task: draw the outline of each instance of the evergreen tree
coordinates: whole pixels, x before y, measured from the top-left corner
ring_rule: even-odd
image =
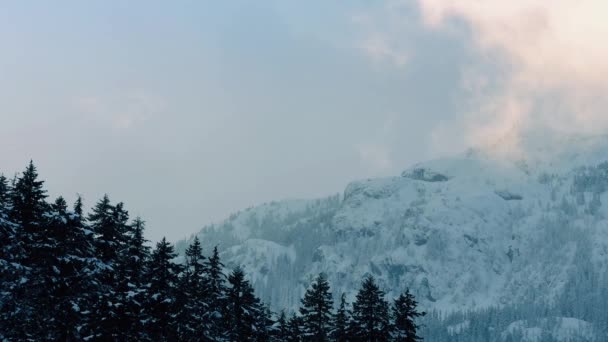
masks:
[[[185,267],[180,280],[180,289],[177,300],[179,309],[178,320],[179,337],[183,340],[190,340],[194,339],[198,336],[204,336],[206,331],[210,330],[209,322],[205,321],[203,316],[208,310],[208,305],[205,297],[206,293],[206,289],[204,275],[204,258],[202,254],[202,248],[198,237],[195,237],[194,242],[185,250]]]
[[[274,339],[272,340],[279,342],[284,342],[288,340],[289,333],[288,320],[287,318],[284,310],[281,310],[281,311],[276,321],[275,327],[273,335]]]
[[[357,294],[355,303],[353,305],[353,314],[351,326],[351,330],[355,338],[359,340],[372,342],[387,341],[389,338],[389,320],[388,303],[384,300],[385,293],[380,290],[372,276],[368,276],[363,280],[361,288]]]
[[[122,260],[121,275],[122,280],[120,288],[124,307],[124,322],[123,326],[127,331],[127,338],[131,340],[144,338],[144,328],[146,319],[143,304],[148,296],[148,289],[146,285],[146,265],[150,256],[149,247],[144,244],[148,241],[143,237],[145,226],[145,222],[138,216],[131,224],[127,226],[126,239],[126,244]]]
[[[40,307],[48,308],[48,303],[45,295],[44,280],[48,278],[47,260],[44,259],[47,248],[55,244],[49,240],[45,230],[46,217],[49,212],[49,206],[46,200],[46,191],[43,187],[44,182],[38,179],[38,174],[35,165],[31,161],[22,175],[15,180],[11,195],[10,212],[9,216],[10,220],[18,225],[15,237],[18,242],[24,248],[19,264],[23,266],[18,285],[11,294],[15,303],[15,307],[20,313],[20,318],[11,329],[15,332],[15,337],[19,339],[25,339],[31,336],[45,336],[46,317],[48,319],[48,310],[41,310]]]
[[[89,225],[95,235],[95,245],[99,259],[110,267],[118,262],[118,255],[122,248],[121,244],[124,242],[124,231],[120,230],[124,228],[115,223],[115,217],[119,216],[114,206],[112,206],[108,195],[104,195],[104,197],[93,207],[92,212],[88,217]]]
[[[225,321],[223,319],[226,314],[226,295],[225,276],[223,272],[224,265],[221,263],[217,246],[213,250],[212,255],[205,261],[205,274],[206,292],[205,296],[208,307],[208,311],[203,314],[204,321],[208,323],[210,328],[204,332],[204,336],[211,340],[218,340],[223,338]]]
[[[394,341],[412,342],[421,341],[422,339],[417,333],[419,326],[414,322],[417,318],[425,315],[425,313],[417,310],[418,303],[408,289],[407,289],[405,293],[400,295],[394,302],[392,309],[394,324],[393,322],[392,337]]]
[[[39,180],[37,170],[31,160],[22,175],[14,180],[14,184],[12,188],[9,218],[13,222],[18,226],[15,238],[23,248],[23,253],[21,263],[28,271],[43,261],[40,254],[45,247],[44,245],[46,237],[45,235],[44,226],[49,209],[49,205],[46,201],[46,191],[43,187],[44,181]],[[26,283],[32,272],[27,272],[22,277],[21,282]]]
[[[259,299],[255,297],[253,290],[249,282],[245,278],[244,273],[240,267],[236,267],[228,277],[228,281],[229,285],[227,289],[227,315],[226,319],[227,327],[227,339],[232,342],[246,341],[255,339],[256,333],[256,322],[261,310]]]
[[[44,240],[40,242],[38,253],[40,259],[34,270],[34,288],[41,288],[45,290],[36,301],[37,305],[36,313],[40,315],[36,336],[53,340],[73,338],[76,332],[74,328],[70,326],[73,321],[78,321],[78,317],[73,317],[72,313],[73,309],[69,305],[71,295],[68,282],[73,274],[69,274],[68,263],[64,262],[68,252],[66,246],[67,236],[70,232],[69,221],[71,220],[66,201],[60,196],[53,204],[50,211],[47,215],[47,222],[40,227],[45,231],[39,235],[44,236]]]
[[[0,173],[0,241],[2,242],[0,246],[0,279],[6,280],[12,277],[14,271],[12,263],[18,260],[17,243],[16,239],[17,239],[16,233],[17,225],[10,220],[9,215],[11,209],[10,202],[11,190],[8,181],[4,175]],[[0,285],[4,285],[3,281]]]
[[[300,312],[303,322],[303,335],[305,340],[322,342],[328,340],[332,327],[332,316],[331,311],[333,307],[333,302],[329,284],[325,275],[321,273],[310,286],[302,300],[302,305]]]
[[[268,307],[258,300],[256,307],[254,320],[254,340],[261,342],[270,341],[275,332],[274,321],[272,318],[272,313]]]
[[[73,211],[69,210],[64,199],[60,196],[51,206],[45,217],[45,222],[40,227],[40,234],[30,242],[30,248],[35,249],[39,259],[31,264],[31,281],[28,285],[28,292],[31,299],[35,301],[35,314],[32,320],[38,326],[33,330],[29,330],[35,337],[56,340],[75,340],[90,336],[92,323],[90,315],[95,293],[98,290],[95,275],[98,262],[94,255],[93,236],[84,226],[82,215],[82,202],[80,198],[76,201]]]
[[[47,196],[46,191],[43,187],[44,181],[39,180],[37,170],[31,160],[25,171],[23,172],[21,177],[17,178],[12,194],[12,198],[11,217],[14,222],[20,225],[26,235],[25,240],[28,244],[34,238],[36,234],[40,234],[40,228],[44,221],[44,216],[49,207],[45,200]]]
[[[149,295],[147,305],[147,311],[150,317],[147,327],[151,338],[156,341],[168,341],[177,339],[176,314],[176,309],[175,305],[178,276],[181,271],[181,267],[172,261],[177,256],[172,245],[163,238],[156,246],[155,250],[152,253],[148,267]]]
[[[11,187],[5,176],[0,174],[0,340],[18,336],[17,328],[24,321],[23,310],[20,310],[18,294],[23,286],[21,282],[22,275],[26,275],[26,270],[21,263],[25,260],[25,253],[23,244],[18,235],[18,230],[19,226],[10,219],[9,215],[12,209],[11,202]]]
[[[123,263],[122,261],[124,275],[127,281],[133,284],[141,284],[144,280],[146,263],[150,255],[150,248],[145,245],[147,241],[143,235],[145,228],[145,222],[140,217],[136,217],[130,225],[127,225],[125,256]]]
[[[302,318],[298,316],[294,313],[289,320],[288,325],[288,336],[287,341],[292,342],[299,342],[303,341],[303,336],[302,329],[303,323]]]
[[[334,317],[334,329],[332,335],[334,341],[339,342],[345,342],[349,340],[348,329],[350,321],[349,315],[348,311],[346,307],[346,301],[344,292],[341,296],[340,304],[338,308]]]
[[[44,239],[39,250],[41,261],[34,269],[34,285],[44,289],[41,298],[37,300],[37,312],[42,314],[39,327],[45,335],[38,334],[37,336],[55,340],[74,340],[84,338],[90,331],[90,322],[88,313],[93,301],[90,294],[95,292],[94,270],[95,264],[92,236],[84,229],[82,219],[82,203],[79,197],[75,205],[73,212],[69,210],[66,201],[60,196],[51,206],[50,210],[46,217],[43,231]]]
[[[96,281],[99,285],[96,295],[96,303],[92,319],[96,322],[94,335],[98,339],[106,340],[117,339],[126,339],[125,330],[126,316],[121,285],[121,271],[126,239],[126,221],[128,214],[124,209],[122,204],[112,206],[108,196],[104,195],[102,199],[96,203],[88,217],[89,225],[94,235],[94,239],[97,256],[100,260]]]
[[[96,256],[94,236],[92,232],[86,225],[83,209],[82,197],[78,196],[68,217],[66,221],[67,227],[64,238],[59,239],[61,249],[65,251],[61,266],[62,273],[66,282],[65,289],[70,292],[69,299],[66,304],[71,310],[71,316],[64,319],[73,322],[69,326],[74,333],[74,338],[83,338],[91,335],[94,322],[91,316],[96,300],[96,295],[99,291],[99,285],[97,281],[97,276],[103,269],[102,263]]]

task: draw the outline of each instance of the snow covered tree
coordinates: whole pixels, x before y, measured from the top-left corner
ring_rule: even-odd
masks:
[[[142,236],[145,228],[145,223],[140,217],[136,217],[131,224],[126,226],[126,244],[123,250],[124,254],[121,259],[121,269],[120,294],[124,307],[123,311],[125,324],[122,325],[126,331],[127,338],[131,340],[144,338],[142,337],[146,318],[143,305],[148,295],[148,291],[146,279],[146,265],[150,256],[150,248],[144,244],[148,241]]]
[[[260,314],[261,306],[258,298],[256,297],[250,284],[245,278],[243,270],[237,266],[228,277],[227,300],[227,316],[225,321],[227,324],[227,339],[232,342],[246,341],[254,339],[256,335],[255,327],[256,325],[256,320]]]
[[[33,287],[44,289],[36,301],[37,305],[36,312],[41,315],[36,336],[55,340],[59,339],[64,340],[77,337],[76,327],[80,318],[70,302],[73,302],[69,276],[76,276],[67,260],[68,252],[66,243],[71,230],[71,217],[65,200],[60,196],[53,204],[47,216],[47,222],[40,227],[45,230],[41,235],[43,239],[39,241],[38,253],[39,261],[33,271]]]
[[[256,306],[254,326],[254,340],[259,342],[270,341],[274,333],[275,329],[275,323],[272,317],[272,313],[268,307],[259,300]]]
[[[303,323],[302,318],[293,313],[288,322],[288,336],[287,341],[290,342],[299,342],[303,341],[303,336],[302,329]]]
[[[288,320],[285,313],[285,310],[281,310],[277,319],[276,320],[275,328],[273,334],[273,341],[282,342],[288,341],[287,340],[289,335]]]
[[[179,288],[177,301],[179,310],[178,315],[178,328],[179,338],[183,340],[190,340],[194,339],[198,336],[204,336],[206,332],[211,329],[209,322],[205,321],[203,316],[208,310],[208,306],[206,298],[206,287],[204,275],[205,267],[202,249],[199,239],[196,236],[194,240],[185,252],[185,267],[179,282]]]
[[[418,303],[408,289],[407,289],[405,293],[400,295],[394,302],[392,308],[393,323],[391,336],[394,341],[411,342],[421,341],[423,339],[418,334],[418,330],[419,326],[414,322],[417,318],[425,315],[425,313],[417,310]]]
[[[356,300],[353,306],[353,313],[351,326],[351,330],[355,338],[359,340],[374,342],[381,341],[387,341],[389,338],[389,315],[388,304],[384,298],[385,294],[377,285],[373,276],[368,276],[363,281],[360,289],[356,296]]]
[[[123,226],[118,225],[114,218],[119,216],[123,216],[123,212],[119,214],[114,206],[112,206],[108,195],[104,195],[104,197],[93,207],[92,212],[88,217],[89,225],[95,235],[95,242],[97,253],[102,262],[106,263],[110,266],[118,262],[118,255],[122,248],[121,244],[125,241],[124,235]]]
[[[66,221],[66,227],[64,238],[59,238],[60,249],[65,251],[60,268],[64,279],[66,283],[65,288],[69,291],[68,300],[64,305],[68,306],[72,315],[65,320],[70,320],[74,323],[69,326],[75,337],[82,338],[90,336],[94,323],[91,316],[96,300],[96,295],[100,289],[97,280],[97,276],[103,269],[103,265],[96,255],[94,234],[86,225],[83,209],[82,199],[79,195]]]
[[[89,226],[94,235],[96,254],[100,261],[100,271],[96,274],[99,285],[96,295],[96,303],[93,318],[96,324],[94,334],[98,339],[109,339],[126,338],[124,334],[125,316],[120,287],[121,273],[121,258],[125,247],[126,237],[125,233],[128,214],[121,203],[115,206],[111,205],[109,197],[105,194],[102,199],[96,203],[88,217]]]
[[[134,285],[142,284],[145,280],[146,263],[150,255],[150,248],[146,244],[147,240],[144,238],[143,233],[145,229],[145,222],[140,217],[136,217],[131,224],[126,226],[126,242],[124,250],[124,256],[121,264],[126,281]]]
[[[10,212],[9,216],[10,220],[18,225],[16,239],[23,247],[22,259],[20,263],[24,268],[20,275],[19,286],[11,293],[22,316],[19,322],[15,322],[14,331],[19,331],[16,337],[22,339],[28,336],[36,336],[43,333],[46,322],[43,310],[38,310],[39,305],[46,302],[45,289],[40,286],[43,272],[46,262],[44,255],[47,245],[54,245],[53,241],[47,241],[47,236],[45,230],[46,217],[49,212],[49,206],[46,200],[46,191],[43,187],[44,181],[39,180],[37,170],[31,160],[22,175],[16,179],[11,194]]]
[[[149,282],[149,295],[146,306],[146,310],[149,316],[149,321],[146,327],[152,340],[159,341],[168,341],[177,339],[176,314],[176,309],[175,305],[176,297],[176,290],[178,282],[178,276],[181,271],[180,265],[176,264],[172,261],[177,255],[174,251],[173,246],[163,238],[156,246],[155,250],[152,253],[148,268],[147,278]]]
[[[43,321],[38,326],[44,332],[36,336],[57,340],[74,340],[84,338],[90,331],[89,310],[94,302],[91,296],[97,288],[94,278],[95,268],[97,263],[94,256],[92,234],[84,228],[82,220],[82,204],[79,197],[74,207],[74,211],[70,211],[65,200],[61,196],[51,205],[43,227],[44,237],[38,248],[41,261],[33,269],[33,282],[34,288],[43,288],[42,298],[37,300],[37,312],[41,313]]]
[[[321,273],[317,277],[306,292],[302,301],[302,306],[299,310],[303,321],[303,335],[305,340],[322,342],[328,340],[332,327],[332,316],[331,312],[333,307],[333,299],[330,291],[330,287],[325,274]]]
[[[223,272],[224,265],[221,263],[217,246],[213,250],[212,254],[205,262],[205,266],[204,271],[205,275],[206,291],[205,297],[208,305],[208,311],[202,315],[206,323],[207,321],[211,329],[205,332],[205,336],[212,340],[217,340],[222,338],[224,334],[224,322],[223,317],[226,313],[226,288],[225,284],[226,278]]]
[[[10,221],[9,214],[11,208],[10,201],[10,192],[11,190],[7,178],[2,174],[0,174],[0,241],[2,242],[0,246],[0,278],[5,280],[13,277],[15,271],[12,263],[17,261],[19,254],[17,250],[20,244],[18,243],[16,234],[17,226],[16,224]],[[4,285],[3,281],[0,285]]]
[[[333,340],[337,342],[345,342],[349,340],[348,329],[350,321],[349,313],[346,307],[346,303],[345,294],[343,293],[340,300],[340,304],[334,316],[334,319],[332,335]]]
[[[25,258],[25,252],[23,248],[23,242],[18,234],[19,226],[10,219],[9,215],[12,209],[11,200],[11,187],[6,177],[0,174],[0,340],[5,338],[16,337],[18,334],[18,327],[23,323],[24,311],[20,309],[19,295],[24,284],[21,282],[22,276],[26,274],[26,270],[22,264]]]
[[[37,170],[31,160],[26,169],[16,181],[12,194],[11,218],[15,223],[19,224],[25,233],[26,243],[29,243],[37,234],[41,234],[40,228],[44,221],[44,216],[49,207],[45,199],[47,198],[46,191],[43,187],[44,181],[39,180]]]

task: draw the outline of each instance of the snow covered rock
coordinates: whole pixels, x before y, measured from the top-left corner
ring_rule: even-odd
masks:
[[[561,317],[553,317],[551,318],[544,318],[532,320],[521,320],[511,323],[502,334],[502,341],[537,342],[552,340],[559,342],[590,341],[595,339],[595,334],[592,325],[588,322],[573,318]]]
[[[261,205],[235,214],[221,223],[205,227],[198,234],[207,252],[217,244],[227,265],[243,264],[261,298],[275,307],[296,308],[306,287],[319,272],[327,273],[335,297],[344,292],[351,301],[365,274],[373,274],[390,299],[407,288],[411,288],[425,309],[448,311],[523,303],[555,303],[596,290],[580,283],[581,274],[603,275],[608,264],[608,137],[597,137],[576,137],[542,143],[531,141],[530,154],[505,157],[503,151],[470,151],[460,156],[421,163],[403,172],[402,176],[356,181],[348,185],[343,195],[313,200],[284,201]],[[178,243],[178,250],[184,250],[188,240]]]

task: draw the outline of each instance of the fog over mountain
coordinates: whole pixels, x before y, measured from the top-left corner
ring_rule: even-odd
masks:
[[[608,43],[607,0],[544,0],[219,1],[65,0],[58,2],[0,2],[0,278],[0,340],[127,340],[292,341],[309,340],[364,341],[413,340],[417,330],[429,342],[539,342],[608,341]]]
[[[608,136],[548,135],[521,135],[519,144],[527,147],[527,153],[506,148],[499,142],[482,150],[471,149],[457,156],[415,164],[394,177],[352,181],[341,194],[319,199],[278,201],[255,206],[233,214],[224,221],[206,227],[196,234],[207,250],[217,244],[227,265],[241,265],[249,272],[254,286],[263,299],[275,306],[296,308],[310,281],[321,271],[327,274],[336,296],[344,292],[352,301],[363,276],[374,275],[391,298],[407,288],[412,289],[426,310],[436,310],[445,314],[515,306],[520,311],[507,315],[514,325],[503,329],[536,328],[527,318],[551,319],[540,324],[545,334],[559,330],[560,317],[577,320],[576,333],[587,334],[594,328],[603,328],[606,275],[608,243],[607,217],[608,189]],[[461,339],[465,340],[471,331],[463,328]],[[184,250],[185,241],[177,244],[178,250]],[[546,311],[539,317],[535,310]]]

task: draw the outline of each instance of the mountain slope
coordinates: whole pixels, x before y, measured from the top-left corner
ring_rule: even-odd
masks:
[[[574,137],[524,141],[528,154],[507,150],[501,145],[486,151],[471,150],[461,156],[418,164],[395,177],[357,181],[348,185],[343,195],[308,201],[288,201],[265,204],[236,214],[219,224],[206,227],[197,234],[208,249],[218,243],[227,265],[243,264],[260,296],[274,306],[295,308],[313,276],[320,272],[327,273],[334,295],[343,292],[352,300],[363,276],[372,273],[391,298],[409,286],[416,295],[424,308],[448,311],[505,305],[526,304],[567,305],[574,316],[583,319],[601,308],[581,302],[580,307],[572,304],[569,299],[597,295],[608,263],[608,162],[608,137]],[[183,250],[187,240],[177,244]]]

